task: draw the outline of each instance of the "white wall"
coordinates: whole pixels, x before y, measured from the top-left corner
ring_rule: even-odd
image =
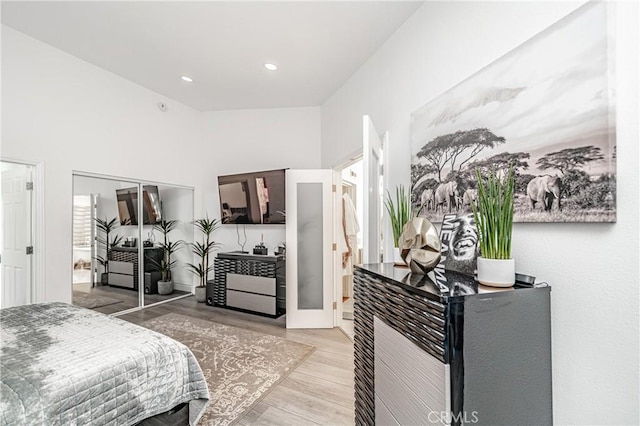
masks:
[[[518,270],[536,275],[539,281],[548,281],[552,286],[552,314],[554,419],[557,424],[639,424],[639,328],[639,277],[638,116],[638,37],[639,15],[637,2],[617,3],[617,66],[618,223],[611,224],[515,224],[513,251]],[[386,170],[390,172],[390,187],[400,184],[408,185],[410,178],[409,130],[411,113],[430,100],[495,60],[578,7],[583,2],[427,2],[322,107],[322,166],[332,167],[346,160],[362,146],[362,115],[370,114],[378,131],[390,130],[391,158]]]
[[[253,110],[240,110],[204,113],[204,136],[205,178],[203,186],[204,204],[207,213],[212,217],[220,218],[220,210],[217,183],[217,176],[222,175],[286,168],[293,169],[312,169],[320,167],[320,106],[307,108],[284,108]],[[216,241],[221,241],[220,251],[242,250],[237,241],[239,232],[241,242],[247,241],[243,249],[250,252],[262,237],[271,254],[277,245],[285,241],[285,225],[223,225],[215,235]]]
[[[45,293],[39,300],[71,301],[72,171],[80,171],[194,187],[195,217],[220,217],[217,187],[217,175],[283,168],[318,168],[320,164],[320,107],[233,111],[202,113],[157,94],[7,27],[2,25],[2,158],[45,163],[45,206],[46,274]],[[246,226],[246,250],[250,251],[262,235],[271,252],[284,239],[284,225],[258,226]],[[225,226],[213,235],[222,244],[221,250],[238,250],[235,226]],[[169,105],[168,112],[161,112],[156,106],[161,101]],[[177,281],[189,281],[189,275],[176,272]],[[184,215],[183,206],[175,206],[179,215]],[[180,235],[189,235],[190,229],[180,229]],[[181,253],[178,260],[186,262],[185,253]]]
[[[202,174],[198,153],[202,146],[201,113],[170,100],[2,25],[2,157],[45,163],[45,200],[46,278],[44,300],[71,301],[72,170],[76,170],[176,184],[201,188]],[[161,112],[156,105],[161,100],[169,105],[169,112]],[[197,201],[203,197],[196,191],[196,208],[201,208]]]

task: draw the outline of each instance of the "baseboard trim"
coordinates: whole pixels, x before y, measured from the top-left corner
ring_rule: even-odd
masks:
[[[178,283],[174,282],[174,289],[176,290],[185,291],[191,293],[195,292],[194,291],[194,286],[190,284],[188,284]]]

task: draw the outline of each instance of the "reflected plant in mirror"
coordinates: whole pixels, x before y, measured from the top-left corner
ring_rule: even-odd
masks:
[[[159,294],[171,294],[173,291],[173,283],[171,273],[172,268],[177,262],[170,257],[185,243],[182,240],[170,241],[168,234],[178,226],[179,222],[178,220],[167,220],[163,217],[161,220],[153,226],[153,229],[160,232],[163,236],[163,241],[158,244],[163,251],[163,257],[159,260],[151,259],[151,262],[160,270],[162,277],[160,281],[158,281],[158,290]]]
[[[101,284],[105,285],[108,284],[108,278],[109,268],[108,264],[112,248],[117,246],[122,241],[123,237],[117,234],[112,238],[110,238],[110,234],[120,225],[115,217],[110,220],[106,217],[103,219],[99,218],[95,218],[96,228],[104,234],[104,236],[97,236],[96,239],[99,251],[104,250],[104,256],[98,254],[94,259],[103,266],[104,271],[101,275]]]

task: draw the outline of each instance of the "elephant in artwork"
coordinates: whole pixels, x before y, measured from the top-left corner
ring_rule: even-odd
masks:
[[[466,208],[467,207],[471,208],[471,204],[476,203],[477,195],[477,190],[475,189],[470,188],[466,190],[465,190],[462,197],[462,208]]]
[[[458,189],[458,185],[456,181],[452,181],[448,182],[439,184],[435,191],[435,200],[434,207],[437,212],[439,206],[443,212],[445,204],[449,212],[451,212],[453,208],[457,208],[457,199],[459,195]]]
[[[427,188],[422,192],[421,197],[421,205],[423,209],[428,210],[432,210],[434,209],[434,205],[435,193],[433,188]]]
[[[534,178],[527,184],[527,195],[531,203],[532,209],[535,209],[535,204],[539,202],[542,204],[544,211],[551,211],[554,199],[557,199],[558,210],[561,211],[561,199],[562,183],[560,178],[556,176],[543,175]]]

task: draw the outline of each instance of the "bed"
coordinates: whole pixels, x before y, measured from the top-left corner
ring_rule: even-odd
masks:
[[[128,322],[86,309],[62,303],[42,303],[8,308],[0,310],[0,425],[133,425],[187,403],[189,410],[189,424],[196,425],[210,400],[206,381],[195,357],[186,346],[166,336]]]

